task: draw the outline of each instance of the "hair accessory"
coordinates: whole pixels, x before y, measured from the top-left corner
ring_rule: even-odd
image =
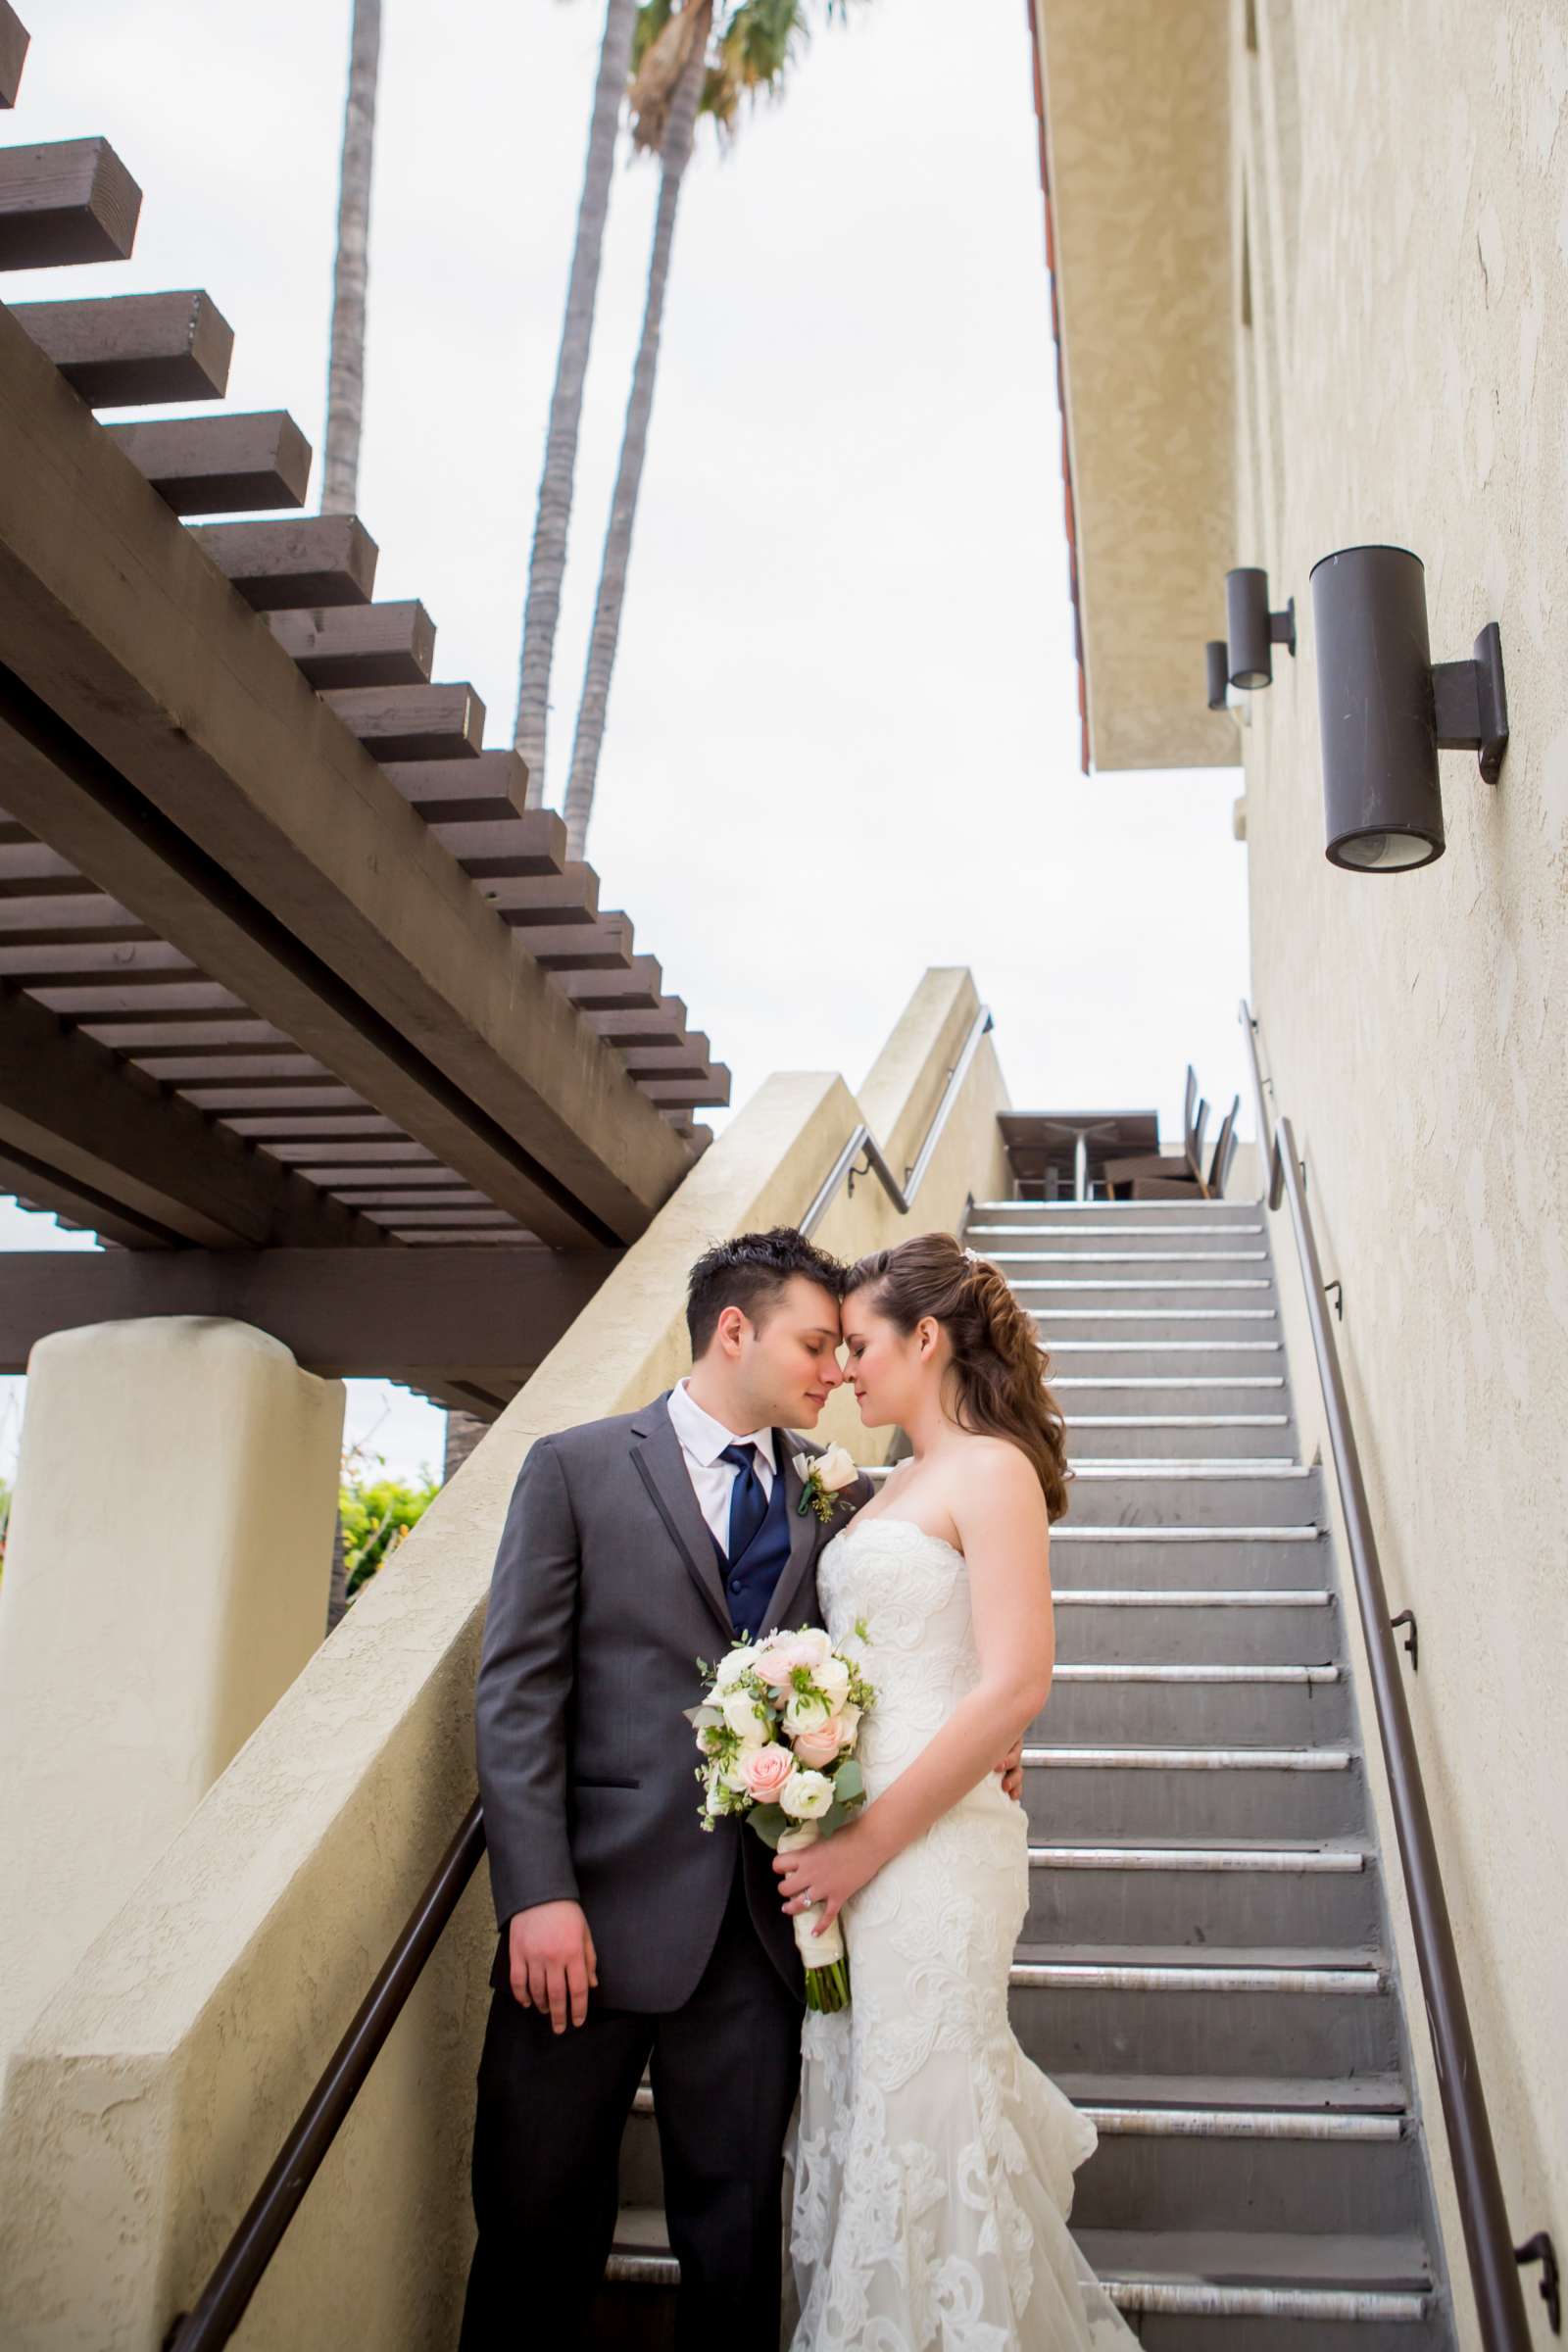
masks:
[[[978,1264],[980,1260],[977,1253],[965,1246],[962,1250],[964,1257],[972,1264]]]

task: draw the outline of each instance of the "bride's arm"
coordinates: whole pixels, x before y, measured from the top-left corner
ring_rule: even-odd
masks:
[[[951,1505],[968,1569],[980,1680],[917,1757],[861,1815],[831,1838],[775,1860],[786,1911],[794,1913],[811,1899],[823,1901],[825,1928],[844,1901],[996,1769],[997,1756],[1011,1745],[1047,1700],[1054,1663],[1054,1632],[1048,1561],[1049,1521],[1040,1483],[1022,1451],[1004,1440],[987,1441],[987,1456]]]

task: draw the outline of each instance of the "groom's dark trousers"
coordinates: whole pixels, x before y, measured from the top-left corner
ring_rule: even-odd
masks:
[[[461,2352],[515,2352],[524,2341],[569,2352],[601,2281],[616,2217],[618,2143],[645,2063],[651,2070],[671,2245],[682,2266],[676,2341],[709,2352],[716,2339],[771,2352],[778,2339],[782,2142],[797,2083],[804,1980],[765,1846],[734,1818],[701,1829],[696,1748],[683,1713],[701,1694],[696,1659],[721,1656],[741,1624],[797,1626],[816,1615],[815,1557],[831,1531],[808,1508],[786,1433],[773,1433],[780,1494],[740,1557],[727,1560],[705,1522],[663,1397],[638,1412],[537,1439],[516,1482],[495,1564],[475,1703],[477,1762],[500,1943],[479,2082],[472,2178],[478,2232]],[[555,2034],[547,2019],[517,2004],[508,1983],[509,1921],[518,1912],[564,1899],[581,1903],[599,1967],[585,2024]],[[765,1556],[771,1592],[758,1592],[753,1544]],[[845,1492],[842,1514],[867,1499],[869,1485]]]
[[[770,2352],[778,2341],[781,2246],[781,2149],[798,2083],[802,2010],[754,1930],[739,1865],[713,1951],[692,1997],[672,2015],[651,2015],[590,2003],[587,2023],[557,2035],[537,2010],[520,2008],[505,1982],[494,1992],[479,2075],[472,2187],[479,2234],[465,2313],[461,2352],[515,2352],[527,2341],[556,2352],[576,2348],[604,2276],[617,2215],[619,2152],[624,2124],[646,2065],[650,2073],[662,2164],[666,2223],[682,2278],[676,2342],[683,2350],[741,2343]]]

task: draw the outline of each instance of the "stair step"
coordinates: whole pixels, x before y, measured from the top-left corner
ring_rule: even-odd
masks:
[[[1185,1216],[1206,1224],[1232,1224],[1259,1219],[1261,1202],[1194,1200],[1130,1202],[1102,1200],[1051,1201],[1016,1198],[1003,1200],[977,1200],[970,1203],[970,1217],[983,1213],[1026,1214],[1046,1220],[1109,1219],[1176,1219]]]
[[[1021,1218],[992,1225],[970,1223],[965,1227],[964,1242],[969,1245],[981,1238],[1026,1238],[1049,1237],[1059,1245],[1089,1240],[1125,1242],[1130,1238],[1148,1238],[1167,1244],[1171,1239],[1201,1237],[1223,1250],[1236,1236],[1261,1237],[1265,1228],[1258,1222],[1215,1228],[1197,1223],[1125,1224],[1107,1222],[1075,1224],[1067,1233],[1047,1222],[1027,1223]],[[1266,1256],[1266,1249],[1249,1253]]]
[[[1312,1749],[1348,1740],[1352,1731],[1348,1689],[1339,1665],[1219,1664],[1207,1661],[1151,1660],[1060,1664],[1056,1667],[1046,1706],[1029,1729],[1030,1740],[1074,1750],[1138,1746],[1147,1748]]]
[[[1076,1429],[1158,1430],[1181,1429],[1284,1429],[1290,1426],[1291,1415],[1285,1413],[1267,1414],[1181,1414],[1099,1415],[1074,1414],[1070,1425]]]
[[[1137,2229],[1121,2230],[1074,2230],[1084,2254],[1122,2311],[1131,2314],[1163,2314],[1212,2320],[1278,2319],[1282,2321],[1407,2326],[1423,2322],[1432,2307],[1431,2278],[1425,2251],[1416,2237],[1235,2230],[1164,2231]],[[1282,2329],[1279,2343],[1299,2345],[1301,2352],[1327,2352],[1320,2333],[1304,2339]]]
[[[1318,1664],[1334,1662],[1340,1656],[1343,1637],[1334,1592],[1320,1588],[1194,1586],[1159,1590],[1110,1584],[1077,1587],[1057,1583],[1054,1593],[1057,1657],[1061,1663],[1164,1663]]]
[[[1283,1375],[1260,1373],[1201,1376],[1194,1374],[1165,1376],[1129,1374],[1091,1376],[1072,1374],[1053,1381],[1054,1390],[1089,1391],[1176,1392],[1184,1394],[1213,1390],[1283,1392],[1287,1386]]]
[[[1297,1589],[1327,1570],[1324,1531],[1309,1518],[1293,1527],[1246,1527],[1082,1525],[1071,1515],[1053,1530],[1050,1570],[1057,1602],[1078,1588],[1142,1588],[1172,1601],[1183,1589]]]
[[[1242,1770],[1279,1772],[1341,1772],[1349,1770],[1355,1759],[1351,1750],[1311,1747],[1273,1749],[1239,1747],[1161,1748],[1150,1746],[1074,1747],[1041,1744],[1022,1748],[1024,1769],[1113,1769],[1206,1772]]]
[[[1163,1994],[1216,1993],[1228,1996],[1247,1994],[1324,1996],[1340,1999],[1377,1999],[1389,1990],[1389,1970],[1383,1957],[1348,1959],[1344,1953],[1312,1946],[1265,1959],[1226,1947],[1196,1962],[1185,1949],[1174,1947],[1112,1947],[1094,1956],[1067,1957],[1021,1942],[1009,1967],[1009,1984],[1018,1987]]]
[[[1159,1939],[1194,1956],[1228,1947],[1270,1951],[1301,1947],[1309,1936],[1357,1955],[1375,1945],[1381,1932],[1375,1856],[1352,1835],[1342,1840],[1221,1843],[1206,1837],[1185,1843],[1170,1838],[1037,1840],[1030,1847],[1029,1897],[1025,1938],[1062,1953],[1119,1943],[1152,1945]]]
[[[1054,1266],[1267,1265],[1269,1257],[1267,1250],[1010,1250],[978,1252],[1000,1268],[1019,1264]],[[1160,1276],[1146,1285],[1130,1284],[1126,1287],[1160,1289],[1202,1287],[1233,1288],[1271,1288],[1270,1278],[1223,1278],[1200,1283],[1195,1278],[1171,1279]]]
[[[1184,1838],[1194,1842],[1215,1838],[1255,1839],[1349,1838],[1361,1831],[1365,1805],[1364,1779],[1349,1749],[1083,1747],[1028,1747],[1024,1751],[1024,1801],[1032,1828],[1057,1840]]]
[[[1118,1458],[1096,1454],[1071,1461],[1069,1518],[1075,1529],[1094,1527],[1229,1527],[1248,1524],[1321,1526],[1325,1512],[1321,1468],[1273,1454],[1217,1456]]]
[[[1292,2322],[1412,2325],[1426,2319],[1433,2299],[1424,2252],[1414,2237],[1318,2237],[1306,2232],[1075,2230],[1085,2256],[1122,2312],[1222,2321],[1257,2318]],[[674,2288],[680,2279],[661,2209],[622,2207],[606,2275],[609,2281],[650,2289]],[[1316,2336],[1311,2352],[1327,2352]]]
[[[1392,2077],[1400,2071],[1399,2026],[1382,1954],[1273,1944],[1261,1949],[1166,1943],[1099,1946],[1019,1944],[1010,1970],[1009,2014],[1020,2044],[1053,2079],[1074,2076],[1212,2077],[1225,2079]]]

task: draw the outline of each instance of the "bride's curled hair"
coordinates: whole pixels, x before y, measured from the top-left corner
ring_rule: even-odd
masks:
[[[1023,1451],[1038,1474],[1052,1522],[1064,1515],[1068,1501],[1064,1421],[1047,1381],[1048,1361],[1031,1321],[999,1269],[963,1249],[951,1235],[935,1231],[860,1258],[850,1270],[844,1296],[869,1291],[871,1307],[907,1337],[926,1316],[941,1324],[951,1342],[956,1421],[966,1431],[1007,1438]]]

